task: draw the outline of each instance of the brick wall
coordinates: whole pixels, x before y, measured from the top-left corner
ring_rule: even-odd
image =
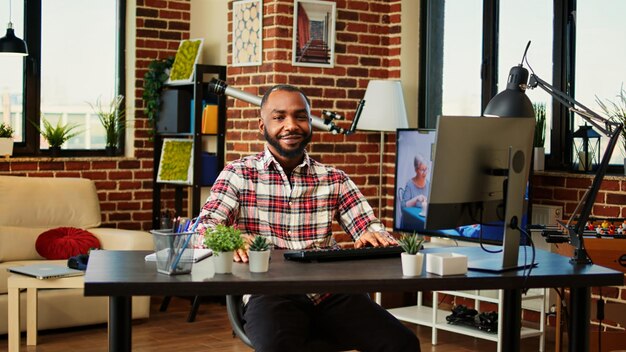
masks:
[[[262,95],[267,88],[275,84],[286,83],[296,85],[305,91],[312,101],[312,113],[319,117],[323,109],[335,111],[346,117],[346,121],[337,124],[345,129],[349,128],[358,103],[364,95],[367,84],[372,79],[400,79],[400,1],[337,1],[335,63],[334,68],[304,67],[292,66],[293,0],[264,0],[263,5],[263,62],[261,66],[243,67],[228,67],[228,85],[255,95]],[[359,187],[376,211],[378,206],[377,191],[379,180],[379,169],[380,137],[378,133],[360,132],[347,136],[316,130],[311,144],[308,149],[312,157],[321,162],[333,165],[345,171]],[[227,161],[262,151],[263,139],[258,130],[259,108],[244,102],[229,98],[226,142]],[[391,213],[393,197],[393,167],[395,151],[395,133],[386,133],[385,152],[384,202],[389,206],[385,214],[387,227],[391,227]],[[232,62],[232,47],[229,36],[228,63]],[[343,241],[350,240],[337,231],[338,240]],[[229,33],[232,32],[232,13],[229,14]],[[232,12],[232,2],[228,7]]]
[[[126,92],[127,99],[131,100],[135,114],[133,122],[135,128],[134,153],[133,157],[95,158],[13,158],[0,160],[0,173],[32,177],[36,176],[57,177],[81,177],[91,179],[95,181],[101,203],[103,226],[149,230],[151,226],[152,210],[153,146],[148,134],[149,130],[143,110],[142,90],[144,73],[151,60],[174,55],[181,39],[189,39],[190,15],[190,0],[137,0],[136,17],[136,74],[134,78],[137,89],[133,92]],[[164,191],[164,207],[173,208],[173,189]]]

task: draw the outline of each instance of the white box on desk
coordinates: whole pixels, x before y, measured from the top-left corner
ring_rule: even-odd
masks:
[[[467,273],[468,261],[467,256],[455,253],[428,253],[426,256],[426,272],[436,274],[441,276],[452,275],[459,275]]]

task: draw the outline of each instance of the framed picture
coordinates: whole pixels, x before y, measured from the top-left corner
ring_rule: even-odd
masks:
[[[203,41],[203,39],[190,39],[181,41],[171,68],[169,78],[166,83],[171,84],[183,84],[192,83],[194,79],[195,67],[198,62],[201,52]]]
[[[297,66],[326,67],[334,67],[336,3],[331,1],[305,0],[295,0],[294,5],[294,25],[292,51],[292,65]]]
[[[191,185],[193,182],[193,140],[187,139],[175,139],[164,139],[163,142],[157,177],[157,183],[170,183],[184,185]]]
[[[263,7],[262,0],[242,0],[233,2],[233,19],[232,42],[232,66],[253,66],[262,64],[262,19]]]

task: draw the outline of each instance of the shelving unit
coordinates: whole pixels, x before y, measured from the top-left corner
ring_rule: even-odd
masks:
[[[202,201],[201,196],[203,188],[208,188],[212,184],[201,184],[202,168],[202,152],[211,149],[217,158],[217,173],[224,167],[226,112],[226,97],[209,93],[208,84],[213,78],[226,81],[226,66],[205,65],[199,64],[195,66],[194,81],[188,84],[166,85],[166,89],[186,90],[194,98],[192,107],[194,116],[193,121],[190,125],[190,131],[182,131],[159,133],[155,125],[154,142],[154,171],[153,210],[152,225],[155,229],[160,227],[162,209],[161,198],[162,188],[166,185],[173,187],[175,192],[174,201],[174,208],[177,214],[183,214],[183,205],[184,189],[187,188],[189,201],[186,207],[186,212],[189,217],[198,216]],[[193,180],[191,186],[156,183],[163,142],[165,138],[181,138],[193,140]],[[203,102],[211,99],[216,101],[218,109],[217,133],[211,134],[202,134],[202,128]],[[166,116],[162,118],[174,118],[178,120],[178,116]]]
[[[498,317],[502,316],[502,307],[501,303],[503,290],[476,290],[472,291],[433,291],[433,307],[424,306],[422,303],[422,293],[418,292],[417,304],[413,306],[402,307],[387,310],[399,320],[430,327],[432,328],[432,344],[437,345],[437,330],[443,330],[466,335],[497,342],[497,351],[501,352],[501,339],[502,321],[498,320],[498,333],[491,333],[467,326],[447,324],[446,317],[452,313],[448,310],[438,309],[439,294],[444,294],[472,299],[475,301],[474,308],[481,313],[480,302],[489,302],[498,304]],[[522,307],[534,310],[539,306],[540,316],[540,321],[539,328],[535,329],[527,327],[522,327],[520,338],[539,337],[539,351],[543,352],[545,345],[545,289],[532,289],[527,294],[522,296]],[[535,304],[530,307],[529,302],[534,300],[541,300],[541,304]]]

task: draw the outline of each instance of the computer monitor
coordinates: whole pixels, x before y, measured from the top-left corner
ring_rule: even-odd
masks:
[[[393,226],[395,231],[411,233],[415,232],[433,237],[443,237],[461,241],[480,242],[487,244],[502,245],[504,229],[503,224],[503,213],[499,220],[481,225],[472,223],[471,225],[458,226],[455,224],[448,227],[434,230],[425,228],[426,214],[424,210],[426,208],[430,185],[433,181],[432,168],[436,130],[432,129],[398,129],[396,134],[397,140],[396,150],[394,211],[393,216]],[[522,223],[525,227],[528,217],[528,207],[525,207]],[[415,198],[424,195],[418,202]]]
[[[486,223],[498,220],[503,220],[502,252],[498,254],[486,253],[482,258],[468,258],[468,268],[477,270],[500,271],[520,268],[530,265],[525,258],[519,255],[524,203],[529,176],[532,146],[535,123],[534,119],[523,118],[474,117],[460,116],[441,116],[438,121],[437,131],[435,141],[432,176],[427,203],[425,230],[444,229],[479,223]]]

